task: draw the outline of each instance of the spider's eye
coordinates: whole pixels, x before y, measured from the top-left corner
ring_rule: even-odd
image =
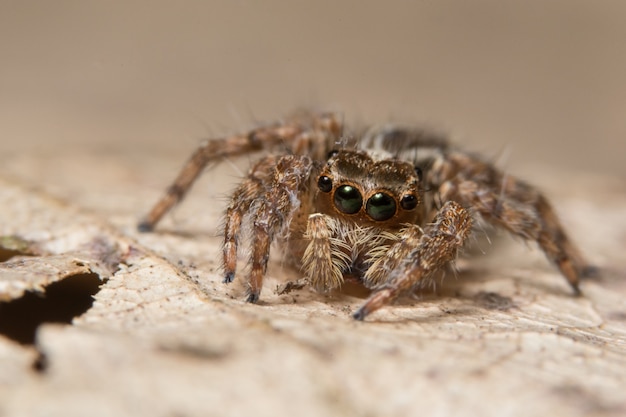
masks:
[[[415,172],[419,180],[421,181],[423,177],[423,172],[421,168],[416,166],[415,167]]]
[[[334,197],[334,201],[335,205],[338,209],[344,213],[349,214],[354,214],[358,212],[361,208],[362,204],[362,197],[359,191],[354,187],[347,185],[343,185],[338,188],[335,192]]]
[[[392,197],[385,193],[379,192],[370,197],[367,202],[366,207],[366,211],[371,218],[378,221],[382,221],[387,220],[394,216],[396,209],[396,205],[395,201]]]
[[[339,150],[334,149],[330,151],[329,151],[327,155],[327,159],[330,159],[335,156],[339,153]]]
[[[321,176],[318,180],[318,187],[321,191],[326,193],[331,191],[332,189],[332,180],[330,177],[326,176]]]
[[[406,194],[408,195],[403,196],[400,203],[402,208],[405,210],[410,210],[414,209],[417,205],[418,201],[417,197],[411,194]]]

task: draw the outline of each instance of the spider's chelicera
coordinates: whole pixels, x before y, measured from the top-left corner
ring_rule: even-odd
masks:
[[[399,296],[419,288],[454,260],[471,233],[473,223],[478,220],[490,223],[525,239],[537,242],[546,255],[559,269],[577,294],[580,277],[592,270],[566,234],[546,198],[533,187],[518,179],[505,175],[480,157],[449,146],[443,138],[420,129],[384,127],[348,134],[336,114],[305,114],[295,116],[283,122],[258,128],[248,133],[209,141],[195,152],[167,192],[139,226],[140,230],[151,230],[171,207],[182,199],[204,167],[225,157],[267,150],[269,154],[258,161],[233,193],[226,212],[223,234],[223,264],[224,282],[231,282],[235,277],[242,227],[250,230],[250,269],[246,278],[249,303],[259,299],[272,242],[282,244],[289,260],[302,270],[311,286],[321,292],[339,288],[347,276],[355,277],[374,292],[353,317],[361,320],[375,310],[392,302]]]

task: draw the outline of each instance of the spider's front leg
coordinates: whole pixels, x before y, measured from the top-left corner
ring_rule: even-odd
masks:
[[[223,254],[224,282],[228,283],[234,279],[237,260],[237,251],[241,227],[245,219],[249,219],[251,224],[251,242],[250,271],[248,277],[247,301],[253,303],[258,301],[269,258],[270,246],[276,236],[287,232],[291,220],[300,206],[300,195],[308,185],[313,165],[312,161],[308,156],[287,155],[278,158],[270,156],[260,161],[251,171],[247,178],[234,192],[230,204],[227,209],[224,230],[224,250]]]
[[[434,222],[425,227],[417,245],[412,250],[407,251],[406,240],[402,239],[391,248],[389,254],[407,252],[406,256],[399,261],[383,258],[372,266],[376,268],[378,263],[389,265],[398,264],[389,274],[386,282],[376,287],[369,299],[353,315],[354,319],[361,320],[374,311],[395,301],[399,296],[416,288],[432,275],[436,271],[440,270],[456,258],[458,250],[463,245],[470,233],[472,225],[470,214],[456,202],[449,201],[438,211]]]

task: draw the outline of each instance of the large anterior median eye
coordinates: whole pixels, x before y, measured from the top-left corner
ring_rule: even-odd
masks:
[[[342,185],[335,190],[334,197],[334,201],[335,205],[338,209],[344,213],[348,214],[352,214],[356,213],[361,209],[362,203],[362,197],[359,191],[354,187],[347,185]]]
[[[396,205],[395,201],[392,197],[385,193],[379,192],[370,197],[367,202],[366,207],[366,211],[371,218],[378,221],[382,221],[387,220],[394,216],[396,209]]]

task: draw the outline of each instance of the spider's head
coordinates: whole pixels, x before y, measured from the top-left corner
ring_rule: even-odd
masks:
[[[327,162],[317,179],[318,194],[316,199],[317,209],[321,212],[356,222],[387,227],[400,226],[407,223],[415,223],[421,213],[421,171],[409,163],[394,159],[386,159],[371,155],[364,151],[347,150],[331,151]]]

